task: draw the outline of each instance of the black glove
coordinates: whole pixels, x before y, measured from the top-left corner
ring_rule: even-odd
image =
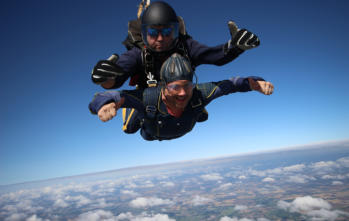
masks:
[[[258,37],[249,31],[245,29],[238,29],[237,25],[233,21],[229,21],[228,24],[229,29],[231,36],[231,40],[229,40],[228,45],[228,49],[230,49],[234,47],[237,47],[243,50],[246,50],[254,48],[260,45],[260,41]]]
[[[119,57],[117,54],[113,54],[108,60],[102,60],[97,63],[92,71],[92,77],[91,75],[92,81],[96,84],[101,84],[106,82],[109,80],[114,80],[124,75],[122,68],[117,65],[116,62],[117,61]]]

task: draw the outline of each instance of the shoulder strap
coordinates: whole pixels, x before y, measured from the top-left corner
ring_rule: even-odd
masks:
[[[148,87],[153,87],[157,86],[157,81],[152,73],[153,73],[154,67],[154,57],[149,49],[145,48],[143,48],[142,51],[142,61],[144,68],[145,73],[146,73],[147,80],[146,84],[147,82]]]
[[[184,36],[179,36],[177,44],[175,50],[176,53],[178,53],[187,59],[190,63],[193,70],[194,72],[195,70],[195,66],[194,66],[188,51],[188,47],[186,43],[186,37]]]
[[[193,109],[203,109],[204,107],[204,103],[202,97],[202,93],[201,95],[200,91],[195,88],[193,91],[193,94],[192,99],[190,104]]]
[[[199,90],[195,88],[193,92],[193,98],[190,105],[194,111],[194,115],[196,116],[196,122],[203,122],[207,120],[208,118],[208,113],[205,107],[206,103],[205,104],[205,99],[203,98],[203,94]]]
[[[184,20],[181,16],[177,16],[177,17],[179,24],[179,33],[182,35],[187,35],[186,28]]]
[[[146,88],[143,92],[143,103],[145,107],[147,117],[151,119],[154,119],[156,115],[158,107],[158,102],[161,90],[161,88],[159,87],[148,87],[150,88]]]

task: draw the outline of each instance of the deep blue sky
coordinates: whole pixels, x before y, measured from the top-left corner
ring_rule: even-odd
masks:
[[[347,43],[349,38],[347,9],[349,4],[346,0],[338,1],[238,1],[224,0],[191,2],[190,6],[184,0],[169,2],[185,20],[189,33],[200,42],[212,46],[226,42],[230,37],[226,22],[231,19],[235,21],[239,27],[246,28],[257,34],[261,40],[260,47],[245,53],[231,63],[222,67],[203,65],[196,70],[200,82],[222,80],[234,76],[258,75],[274,83],[276,92],[270,97],[253,92],[222,97],[208,106],[209,120],[196,126],[194,130],[182,138],[173,141],[147,142],[138,135],[126,135],[121,130],[121,113],[111,122],[103,123],[89,113],[87,106],[94,93],[104,90],[90,81],[90,73],[97,60],[108,58],[111,53],[121,53],[126,51],[121,43],[126,37],[128,20],[135,18],[139,1],[99,1],[91,0],[79,1],[38,0],[34,1],[8,1],[0,6],[1,41],[0,122],[0,185],[42,179],[108,170],[133,166],[203,158],[332,140],[349,139],[349,94],[348,89],[349,73],[348,55],[349,47]]]

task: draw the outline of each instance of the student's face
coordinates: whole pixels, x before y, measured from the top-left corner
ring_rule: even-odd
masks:
[[[159,52],[169,50],[174,38],[173,28],[169,26],[158,25],[154,25],[150,27],[149,26],[147,33],[147,40],[149,47],[155,51]]]
[[[184,109],[187,105],[192,96],[194,86],[192,82],[187,80],[178,80],[167,84],[164,90],[164,94],[168,103],[176,107],[177,108]]]

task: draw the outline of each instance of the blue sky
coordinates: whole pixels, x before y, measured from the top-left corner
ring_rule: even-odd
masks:
[[[217,99],[208,106],[209,118],[207,122],[197,124],[192,132],[177,140],[157,142],[145,142],[139,134],[127,135],[121,131],[121,111],[113,121],[103,123],[89,113],[87,106],[94,93],[104,90],[90,81],[90,73],[97,60],[108,58],[111,53],[121,53],[126,50],[121,43],[126,36],[128,20],[135,18],[139,1],[63,1],[14,1],[3,3],[0,10],[0,22],[2,27],[0,60],[1,66],[0,97],[1,101],[0,118],[0,185],[123,168],[127,167],[211,157],[333,140],[349,139],[349,93],[347,89],[349,64],[347,60],[349,48],[347,42],[349,38],[347,9],[349,5],[347,1],[232,1],[225,0],[192,2],[190,6],[183,0],[170,2],[178,14],[185,18],[188,31],[199,42],[212,46],[226,42],[230,37],[226,22],[231,19],[235,21],[239,27],[246,28],[257,34],[261,40],[261,47],[246,52],[229,64],[221,67],[202,65],[196,71],[200,82],[223,80],[233,76],[258,75],[274,83],[276,92],[271,96],[264,96],[255,92],[234,94]]]

